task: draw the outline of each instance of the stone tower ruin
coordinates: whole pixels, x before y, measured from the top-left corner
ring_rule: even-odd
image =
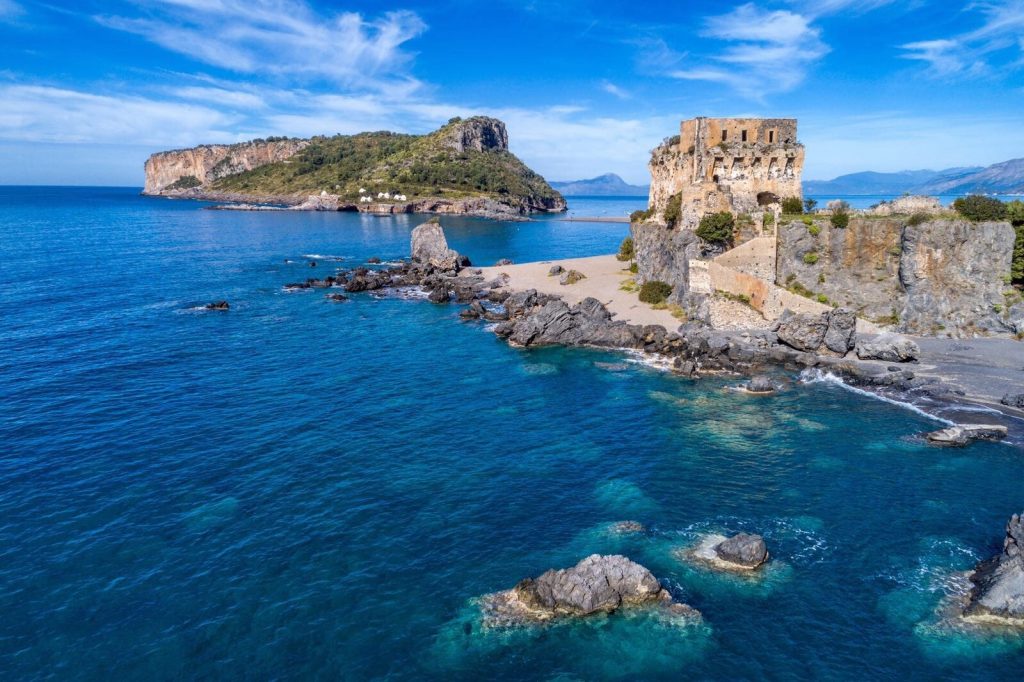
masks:
[[[804,146],[797,141],[797,119],[717,118],[699,117],[681,122],[679,139],[671,138],[654,152],[650,165],[652,178],[650,204],[659,214],[663,212],[670,198],[677,194],[681,197],[681,227],[694,229],[705,214],[727,210],[737,216],[745,214],[757,219],[767,211],[777,211],[778,202],[787,197],[802,198],[801,177],[804,160]]]

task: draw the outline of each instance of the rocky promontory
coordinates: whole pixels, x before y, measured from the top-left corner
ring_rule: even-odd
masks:
[[[969,620],[1024,626],[1024,514],[1014,514],[1007,524],[1001,553],[978,564],[970,577],[973,586],[963,616]]]
[[[508,150],[508,134],[504,122],[490,117],[454,118],[438,130],[423,136],[381,132],[315,137],[307,140],[274,138],[233,145],[212,145],[155,154],[146,162],[145,195],[229,202],[228,209],[265,210],[264,204],[275,204],[297,210],[336,211],[358,211],[381,215],[400,213],[435,213],[471,215],[509,219],[537,212],[564,212],[566,205],[561,195]]]

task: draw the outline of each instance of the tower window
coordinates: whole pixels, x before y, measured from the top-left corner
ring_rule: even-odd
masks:
[[[768,142],[770,143],[774,143],[774,131],[769,131],[768,136]]]
[[[727,134],[728,136],[727,130],[723,130],[722,133],[722,142],[728,141],[727,140]]]
[[[742,129],[741,134],[741,141],[746,143],[747,139],[747,131]]]

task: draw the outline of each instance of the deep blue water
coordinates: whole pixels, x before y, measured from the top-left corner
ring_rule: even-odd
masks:
[[[734,379],[683,380],[624,360],[616,353],[563,349],[515,350],[478,325],[459,322],[455,306],[357,294],[349,303],[328,303],[321,292],[284,293],[281,284],[372,257],[404,257],[416,217],[376,218],[348,214],[214,212],[193,203],[137,197],[134,190],[0,187],[0,679],[380,678],[399,679],[1019,679],[1024,645],[1017,635],[984,636],[945,628],[934,612],[960,572],[997,550],[1007,516],[1024,508],[1020,448],[981,443],[959,451],[930,449],[914,437],[936,424],[924,416],[824,383],[796,384],[772,398],[753,398],[728,390]],[[595,552],[621,552],[651,568],[676,596],[704,612],[704,626],[682,628],[641,612],[516,633],[481,631],[472,599]],[[627,226],[542,220],[526,223],[444,219],[450,243],[480,263],[590,255],[615,249]],[[755,583],[710,574],[677,558],[707,531],[763,532],[776,560]],[[609,535],[606,524],[628,518],[649,526],[642,536]],[[230,313],[199,312],[193,307],[219,297],[231,301]]]

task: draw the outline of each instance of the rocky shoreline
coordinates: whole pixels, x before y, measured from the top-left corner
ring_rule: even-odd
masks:
[[[639,325],[617,320],[601,301],[589,297],[571,305],[558,296],[533,290],[510,291],[501,273],[487,280],[467,257],[449,249],[442,229],[435,220],[415,228],[412,235],[412,259],[396,267],[377,269],[358,267],[327,278],[289,284],[288,288],[316,288],[337,287],[356,292],[419,286],[431,302],[464,304],[460,318],[494,323],[493,332],[518,347],[556,345],[625,350],[652,355],[678,375],[691,378],[724,373],[755,377],[769,368],[834,377],[851,387],[866,390],[895,401],[910,403],[923,399],[934,405],[952,406],[970,403],[960,388],[935,376],[921,376],[913,369],[919,350],[914,341],[891,333],[858,339],[854,313],[841,308],[820,314],[785,314],[770,329],[738,331],[714,329],[702,322],[687,322],[672,330],[656,324]],[[964,423],[952,438],[937,437],[928,440],[937,445],[964,445],[976,439],[997,440],[1008,434],[1003,425]]]

